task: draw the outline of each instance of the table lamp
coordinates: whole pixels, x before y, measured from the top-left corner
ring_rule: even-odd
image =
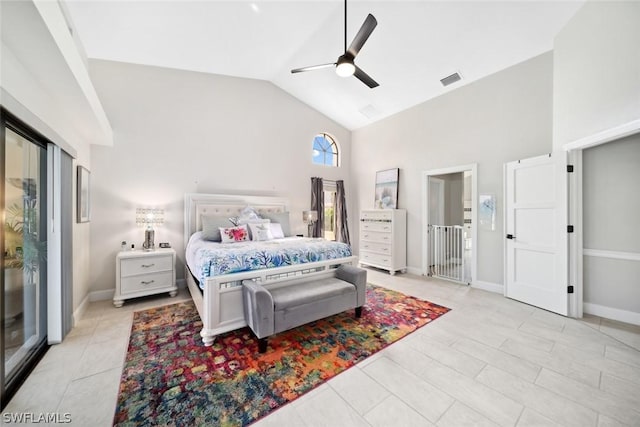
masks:
[[[303,222],[307,224],[308,224],[308,237],[312,237],[313,233],[313,228],[315,223],[318,219],[318,215],[317,211],[313,210],[306,210],[308,211],[303,211]]]
[[[136,208],[136,224],[139,226],[146,226],[145,233],[145,239],[143,245],[143,250],[150,251],[155,249],[153,225],[163,224],[164,220],[164,210],[162,209]]]

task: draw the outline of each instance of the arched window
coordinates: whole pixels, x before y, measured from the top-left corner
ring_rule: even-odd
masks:
[[[313,142],[313,151],[312,162],[315,164],[331,166],[337,167],[339,158],[338,147],[336,142],[329,134],[322,133],[315,136]]]

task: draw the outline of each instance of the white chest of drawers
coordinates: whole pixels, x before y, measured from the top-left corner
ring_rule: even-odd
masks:
[[[177,294],[175,267],[176,252],[170,248],[151,251],[125,251],[119,252],[116,258],[116,287],[113,302],[116,307],[121,307],[126,299],[145,296],[165,292],[169,292],[172,297]]]
[[[364,265],[368,265],[387,270],[393,275],[398,271],[406,271],[406,209],[375,209],[361,211],[360,220],[359,263]]]

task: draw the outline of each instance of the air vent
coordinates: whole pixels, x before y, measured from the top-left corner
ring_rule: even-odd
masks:
[[[457,72],[456,72],[440,80],[443,86],[447,86],[459,81],[462,79],[461,75]]]
[[[370,104],[360,109],[359,112],[369,119],[371,119],[379,115],[381,113],[380,112],[374,105]]]

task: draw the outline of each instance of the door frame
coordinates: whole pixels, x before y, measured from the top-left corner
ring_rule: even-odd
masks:
[[[22,361],[22,368],[7,381],[5,369],[4,351],[5,353],[4,339],[0,340],[0,409],[3,409],[33,369],[49,347],[47,340],[48,336],[48,324],[42,340],[38,340],[38,346]],[[2,142],[0,150],[0,162],[6,162],[6,129],[10,129],[24,138],[42,149],[46,150],[50,140],[20,118],[9,111],[4,106],[0,106],[0,142]],[[5,192],[5,171],[0,176],[0,209],[3,213],[7,209],[4,205]],[[47,198],[44,202],[46,216],[43,217],[45,223],[49,223],[52,214],[49,202],[49,195],[47,191]],[[0,266],[0,292],[4,292],[6,284],[4,280],[4,268]],[[0,250],[4,253],[4,227],[0,231]],[[45,287],[48,293],[51,278],[47,268]],[[0,307],[0,318],[4,319],[4,302]],[[49,176],[47,167],[45,188],[49,188]],[[46,303],[46,301],[37,300],[36,305]],[[43,316],[48,320],[49,316]]]
[[[478,203],[477,186],[477,163],[470,164],[438,169],[434,169],[422,172],[422,271],[422,275],[427,276],[429,267],[429,236],[428,232],[429,216],[429,178],[430,176],[464,172],[471,171],[472,223],[472,234],[471,275],[471,286],[477,286],[477,254],[478,250],[477,231],[477,207]]]
[[[583,285],[583,196],[582,177],[583,173],[582,162],[583,150],[589,148],[607,143],[616,141],[625,137],[640,133],[640,119],[634,120],[570,142],[563,145],[562,149],[568,152],[568,163],[574,165],[574,173],[570,174],[569,183],[569,221],[574,227],[574,232],[569,237],[569,281],[574,284],[574,293],[569,298],[569,316],[579,318],[583,317],[584,292]]]

